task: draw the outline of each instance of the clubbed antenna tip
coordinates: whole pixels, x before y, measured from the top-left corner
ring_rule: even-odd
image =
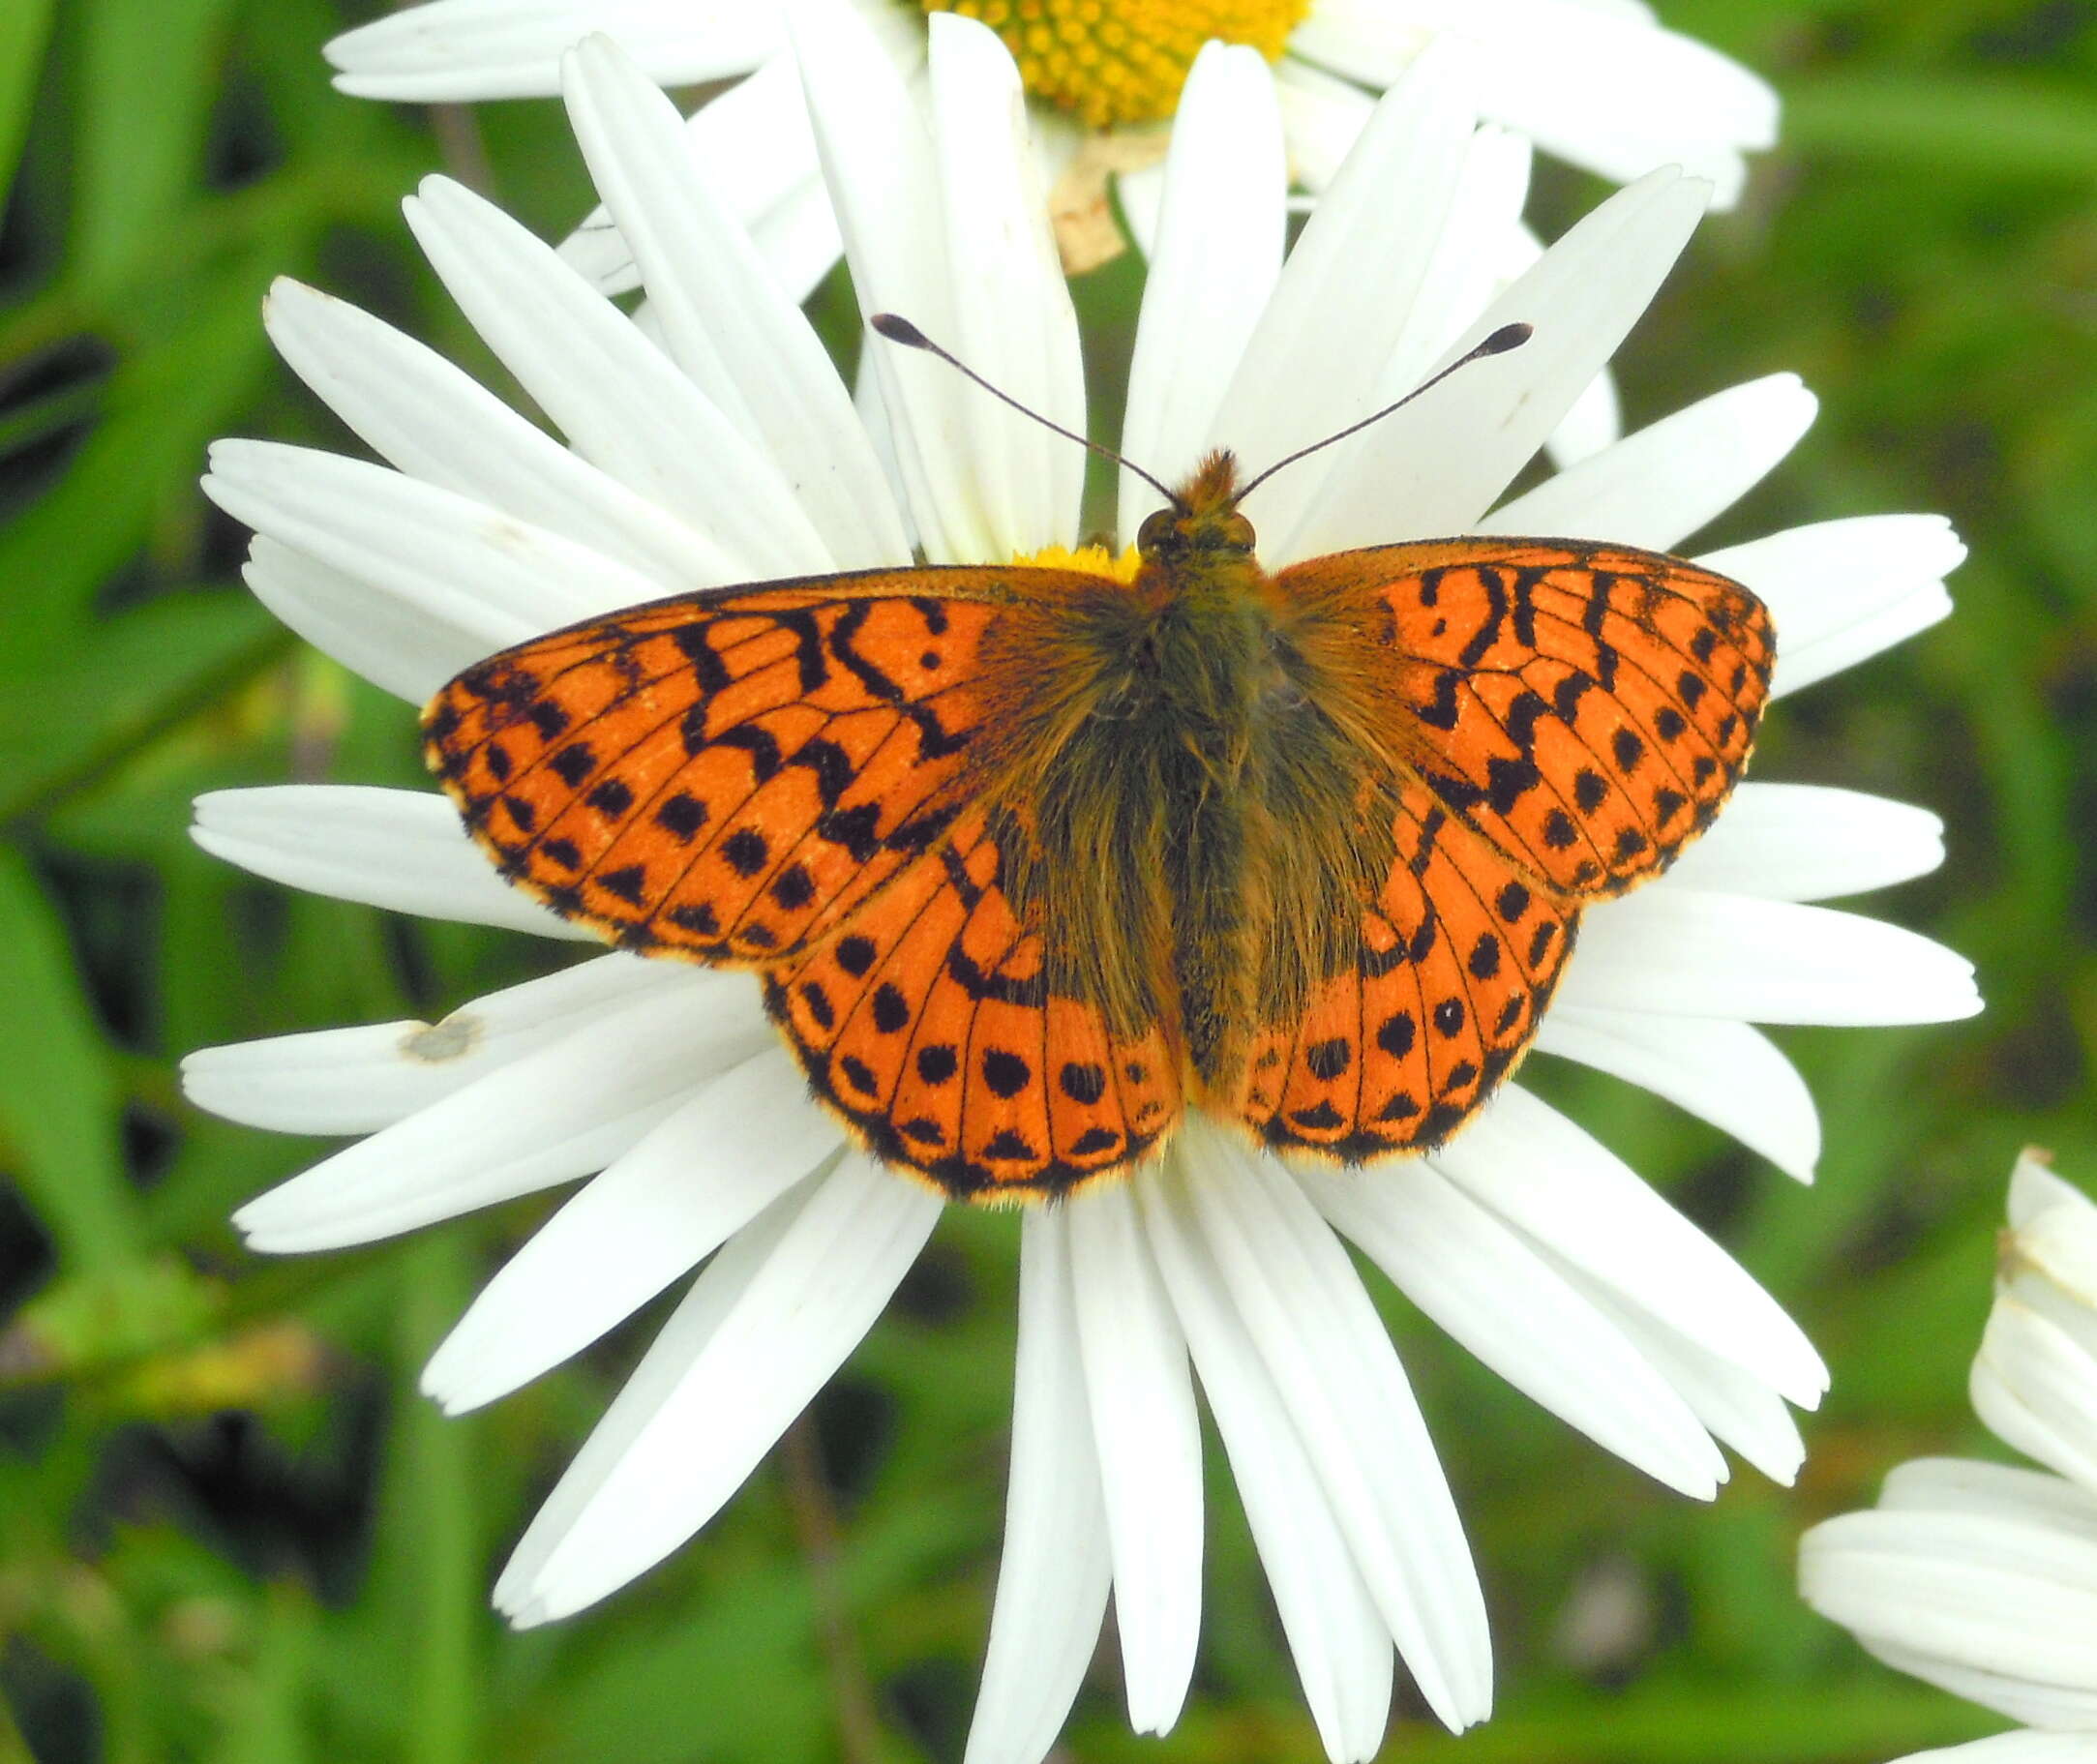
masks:
[[[902,315],[890,313],[882,313],[871,315],[868,322],[875,331],[885,339],[903,345],[923,349],[931,348],[930,341],[919,328]]]

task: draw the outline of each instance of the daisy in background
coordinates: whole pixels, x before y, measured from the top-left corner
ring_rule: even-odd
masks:
[[[1292,179],[1313,194],[1326,191],[1382,93],[1437,42],[1464,44],[1477,53],[1481,113],[1558,157],[1620,182],[1671,163],[1711,181],[1718,205],[1731,204],[1745,178],[1744,154],[1775,142],[1779,100],[1758,76],[1690,38],[1663,29],[1640,0],[852,0],[903,76],[921,83],[927,61],[927,17],[951,9],[995,27],[1017,59],[1034,110],[1034,140],[1068,266],[1087,268],[1121,249],[1106,196],[1108,174],[1119,173],[1123,210],[1146,250],[1154,232],[1169,125],[1196,52],[1211,38],[1251,47],[1273,69]],[[664,86],[742,79],[690,119],[692,148],[792,288],[804,294],[836,257],[840,246],[796,76],[786,51],[787,0],[428,0],[336,38],[325,50],[344,92],[380,99],[451,102],[556,93],[562,51],[588,31],[610,33]],[[633,285],[633,255],[600,216],[569,244],[573,259],[611,288]],[[1486,240],[1510,275],[1535,257],[1536,245],[1517,224]]]
[[[1005,1548],[969,1759],[1032,1764],[1054,1743],[1114,1598],[1131,1721],[1163,1732],[1182,1709],[1197,1649],[1203,1524],[1195,1373],[1226,1447],[1315,1723],[1334,1760],[1368,1758],[1386,1725],[1396,1655],[1452,1728],[1489,1713],[1492,1671],[1480,1583],[1419,1409],[1340,1234],[1472,1352],[1606,1448],[1686,1494],[1709,1499],[1728,1473],[1719,1441],[1780,1480],[1803,1455],[1786,1404],[1813,1405],[1826,1376],[1810,1343],[1742,1269],[1573,1122],[1512,1085],[1443,1151],[1349,1175],[1288,1166],[1198,1119],[1139,1177],[1021,1213],[1019,1348]],[[577,138],[644,277],[648,323],[634,323],[553,250],[455,183],[428,180],[406,213],[437,274],[566,445],[419,344],[339,300],[282,284],[266,317],[285,358],[387,464],[256,441],[214,449],[209,493],[256,531],[247,580],[288,625],[413,705],[471,662],[541,631],[639,601],[771,576],[911,562],[1005,559],[1078,547],[1082,454],[930,359],[869,341],[885,428],[871,436],[811,330],[644,71],[600,38],[564,63]],[[614,953],[465,1004],[449,1018],[292,1035],[193,1055],[186,1081],[199,1105],[253,1125],[366,1137],[241,1210],[255,1248],[297,1253],[370,1241],[551,1185],[591,1178],[492,1280],[429,1364],[425,1388],[453,1412],[489,1402],[571,1357],[704,1263],[683,1301],[519,1543],[494,1596],[522,1626],[567,1616],[639,1575],[708,1521],[868,1329],[939,1221],[937,1198],[854,1150],[807,1095],[747,976]],[[1168,476],[1218,442],[1256,466],[1363,416],[1493,328],[1534,314],[1536,337],[1274,479],[1254,509],[1268,567],[1355,543],[1483,530],[1601,536],[1672,549],[1760,479],[1804,431],[1813,401],[1786,374],[1718,393],[1496,507],[1508,485],[1629,331],[1695,225],[1706,187],[1663,170],[1605,202],[1498,300],[1478,245],[1512,223],[1521,197],[1504,134],[1480,127],[1460,80],[1416,67],[1380,105],[1285,261],[1287,159],[1273,79],[1255,51],[1203,50],[1180,113],[1130,376],[1126,451]],[[1664,880],[1590,912],[1537,1046],[1626,1077],[1720,1124],[1803,1181],[1818,1151],[1814,1110],[1794,1069],[1751,1022],[1889,1023],[1953,1019],[1979,1007],[1966,963],[1883,922],[1803,903],[1894,883],[1941,860],[1940,827],[1926,812],[1843,791],[1752,783]],[[1017,68],[991,31],[957,16],[932,20],[927,78],[914,89],[856,15],[838,12],[798,43],[824,169],[864,310],[903,312],[1010,394],[1080,434],[1087,424],[1077,329],[1047,227]],[[287,786],[205,796],[196,834],[206,849],[276,881],[398,910],[572,938],[574,930],[501,884],[436,792]],[[1782,636],[1775,693],[1799,690],[1941,617],[1960,545],[1938,518],[1890,515],[1794,528],[1708,558],[1763,595]],[[1125,542],[1155,496],[1123,485],[1117,533]]]
[[[2027,1150],[2013,1171],[1992,1307],[1970,1379],[1974,1410],[1999,1438],[2057,1474],[1973,1460],[1927,1458],[1902,1465],[1888,1477],[1877,1508],[1817,1524],[1801,1540],[1800,1587],[1809,1604],[1848,1629],[1879,1659],[2023,1723],[2025,1729],[1916,1757],[1986,1764],[2097,1764],[2097,1206],[2048,1169],[2044,1154]]]

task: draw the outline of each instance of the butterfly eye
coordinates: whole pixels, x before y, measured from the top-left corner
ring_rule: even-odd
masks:
[[[1225,549],[1251,552],[1256,544],[1255,532],[1249,521],[1242,515],[1234,512],[1220,520],[1216,529],[1218,542]]]
[[[1178,511],[1168,508],[1158,510],[1146,518],[1139,529],[1137,541],[1139,552],[1146,555],[1153,555],[1183,549],[1179,526],[1181,518]]]

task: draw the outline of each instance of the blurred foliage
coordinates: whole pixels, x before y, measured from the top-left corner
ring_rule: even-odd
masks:
[[[243,539],[195,493],[205,442],[229,432],[342,445],[345,437],[270,359],[255,312],[270,277],[291,273],[350,296],[484,371],[488,363],[412,254],[396,203],[420,174],[443,164],[557,235],[586,203],[556,105],[435,115],[334,97],[316,46],[368,8],[307,0],[0,0],[0,1757],[80,1760],[736,1761],[958,1758],[993,1584],[1008,1403],[1015,1256],[1008,1218],[952,1217],[894,1308],[794,1439],[697,1543],[633,1590],[552,1633],[509,1634],[486,1609],[494,1567],[646,1336],[643,1328],[473,1419],[445,1422],[412,1390],[418,1362],[536,1210],[525,1204],[358,1254],[264,1264],[236,1247],[225,1212],[321,1149],[211,1122],[179,1103],[171,1061],[188,1047],[344,1022],[436,1013],[545,958],[517,940],[285,894],[205,859],[185,838],[188,800],[204,788],[292,778],[414,784],[419,772],[402,709],[298,648],[238,586]],[[1471,1528],[1496,1618],[1500,1716],[1456,1743],[1402,1704],[1389,1754],[1493,1760],[1868,1760],[1985,1730],[1984,1717],[1881,1670],[1795,1602],[1789,1556],[1804,1524],[1867,1498],[1896,1458],[1981,1444],[1962,1398],[2011,1153],[2026,1139],[2054,1145],[2067,1173],[2097,1181],[2097,870],[2082,842],[2097,788],[2097,15],[2089,0],[1665,0],[1667,18],[1768,72],[1785,91],[1788,128],[1736,214],[1712,221],[1620,364],[1633,422],[1766,371],[1797,369],[1825,400],[1810,438],[1713,543],[1792,522],[1881,509],[1947,510],[1974,546],[1949,625],[1785,706],[1759,773],[1851,784],[1929,803],[1951,823],[1945,871],[1875,905],[1979,960],[1990,1014],[1948,1030],[1783,1034],[1825,1105],[1828,1154],[1809,1193],[1646,1096],[1563,1071],[1539,1075],[1739,1253],[1812,1330],[1838,1373],[1798,1491],[1743,1473],[1711,1511],[1657,1490],[1516,1397],[1390,1303]],[[1235,1498],[1217,1473],[1205,1653],[1189,1716],[1165,1743],[1128,1737],[1106,1656],[1065,1741],[1069,1757],[1216,1763],[1315,1755]],[[1124,261],[1080,291],[1090,318],[1125,339],[1134,274]],[[1561,168],[1541,179],[1540,217],[1555,231],[1602,192]],[[878,1733],[841,1727],[838,1714],[870,1699]]]

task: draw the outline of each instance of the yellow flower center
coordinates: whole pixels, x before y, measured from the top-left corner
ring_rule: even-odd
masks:
[[[1252,46],[1272,62],[1278,58],[1290,33],[1308,10],[1309,0],[919,0],[926,12],[955,11],[994,28],[1017,59],[1027,90],[1096,129],[1169,119],[1198,49],[1211,38]]]
[[[1092,574],[1127,583],[1134,580],[1143,559],[1132,545],[1117,556],[1101,545],[1092,544],[1073,549],[1052,544],[1034,553],[1015,555],[1012,561],[1018,565],[1071,570]]]

